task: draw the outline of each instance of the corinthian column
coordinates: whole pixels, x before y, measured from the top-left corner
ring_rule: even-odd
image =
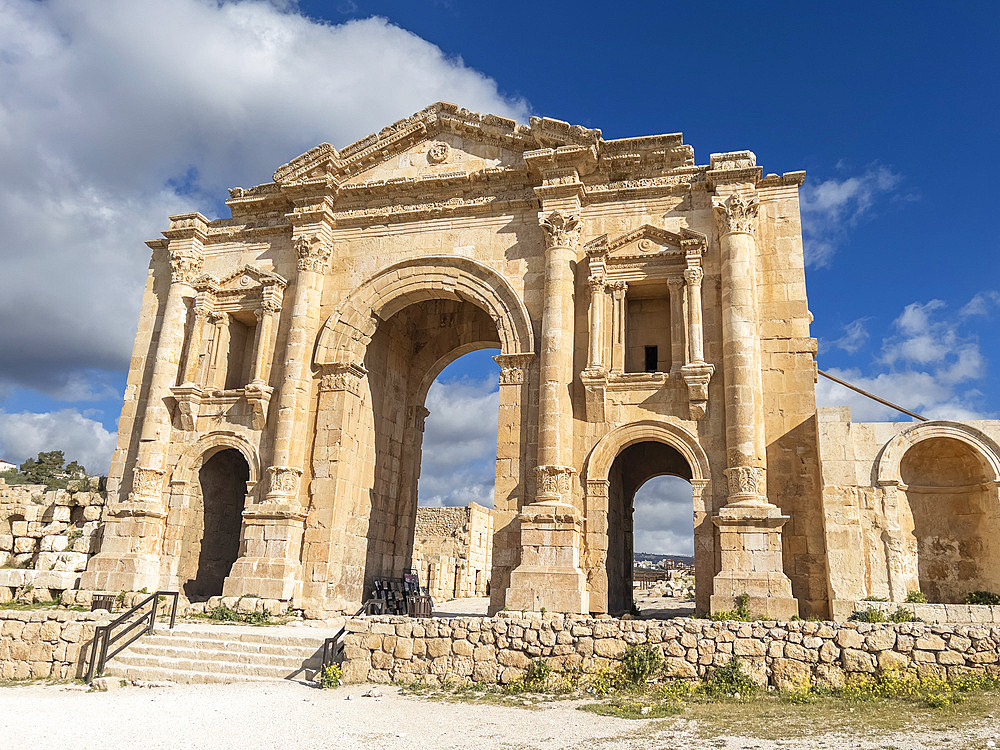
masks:
[[[283,379],[280,386],[271,464],[267,470],[267,491],[263,502],[244,509],[240,555],[224,583],[223,596],[257,596],[264,599],[288,602],[296,593],[299,585],[300,557],[306,512],[299,500],[306,448],[307,412],[310,393],[310,363],[313,338],[316,330],[325,273],[331,250],[329,244],[315,235],[297,237],[293,243],[298,256],[298,268],[288,336],[283,358]]]
[[[90,590],[135,591],[144,588],[154,590],[160,587],[160,558],[167,505],[163,497],[172,429],[169,399],[173,398],[171,388],[177,383],[187,325],[187,298],[194,295],[192,283],[201,270],[203,259],[203,244],[207,236],[207,220],[202,215],[195,213],[171,216],[171,227],[163,234],[169,239],[168,250],[170,277],[155,351],[151,353],[153,365],[137,451],[133,467],[132,489],[124,503],[121,498],[108,504],[100,553],[92,557],[81,580],[81,587]]]
[[[766,454],[756,287],[756,246],[753,233],[758,210],[758,201],[755,195],[745,198],[734,192],[715,210],[719,225],[722,261],[722,300],[724,391],[726,427],[728,502],[713,519],[719,531],[722,570],[713,578],[712,611],[730,608],[738,597],[747,594],[750,611],[769,619],[786,619],[798,613],[797,601],[792,597],[790,581],[783,571],[781,529],[789,518],[766,500]]]

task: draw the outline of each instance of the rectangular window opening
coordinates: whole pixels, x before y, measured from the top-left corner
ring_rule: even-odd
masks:
[[[644,368],[645,372],[656,372],[658,364],[658,346],[645,346],[644,350],[645,352],[645,366]]]

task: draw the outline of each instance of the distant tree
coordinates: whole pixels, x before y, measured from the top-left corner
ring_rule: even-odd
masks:
[[[0,476],[9,484],[41,484],[51,489],[65,488],[69,479],[82,477],[86,477],[86,469],[74,460],[64,467],[65,459],[63,451],[56,450],[45,452],[39,452],[35,459],[30,458],[20,465],[20,471],[16,473],[10,472]]]

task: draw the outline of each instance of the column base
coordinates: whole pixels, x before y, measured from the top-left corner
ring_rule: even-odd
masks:
[[[89,591],[106,591],[111,592],[148,590],[152,592],[160,589],[160,559],[158,555],[139,553],[114,554],[98,553],[88,563],[87,570],[81,575],[80,588]]]
[[[582,520],[574,507],[563,503],[544,502],[527,505],[520,516],[521,544],[522,552],[520,565],[511,572],[510,585],[506,592],[505,603],[508,609],[534,611],[545,610],[555,612],[585,614],[589,611],[589,595],[586,576],[580,566],[580,551],[582,532]]]
[[[734,609],[738,598],[744,595],[748,596],[747,607],[753,615],[769,619],[786,620],[798,614],[798,602],[792,595],[790,579],[783,573],[781,541],[781,528],[789,519],[774,505],[753,507],[725,507],[712,520],[719,529],[722,570],[714,577],[710,606],[712,612]]]
[[[252,507],[243,512],[244,521],[241,544],[241,555],[233,565],[223,585],[223,597],[256,596],[260,598],[289,602],[301,593],[301,572],[300,555],[305,514],[300,508],[268,503]]]

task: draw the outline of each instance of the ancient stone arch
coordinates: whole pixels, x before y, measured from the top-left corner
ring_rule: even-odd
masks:
[[[250,485],[258,484],[261,470],[258,450],[245,436],[233,431],[217,431],[203,435],[190,445],[186,446],[177,463],[169,480],[172,485],[183,485],[197,480],[197,473],[202,464],[220,450],[230,448],[239,451],[247,462],[250,473]]]
[[[978,453],[991,469],[991,480],[1000,485],[1000,446],[981,431],[969,425],[954,421],[937,420],[919,423],[898,434],[885,445],[874,467],[874,477],[876,485],[885,486],[901,483],[900,464],[906,452],[917,443],[936,438],[950,438],[967,444]]]
[[[505,278],[484,264],[464,257],[430,255],[403,261],[381,270],[353,291],[329,318],[320,333],[316,347],[315,362],[317,366],[360,362],[380,320],[387,319],[408,305],[428,299],[453,299],[471,302],[488,313],[497,325],[503,354],[533,353],[535,349],[533,328],[523,302]]]
[[[617,427],[603,436],[593,449],[587,459],[585,474],[588,481],[606,481],[613,461],[621,451],[632,444],[644,441],[662,442],[676,449],[687,461],[692,470],[692,482],[705,482],[702,488],[706,487],[711,478],[708,458],[697,437],[682,426],[662,420],[644,420]]]

